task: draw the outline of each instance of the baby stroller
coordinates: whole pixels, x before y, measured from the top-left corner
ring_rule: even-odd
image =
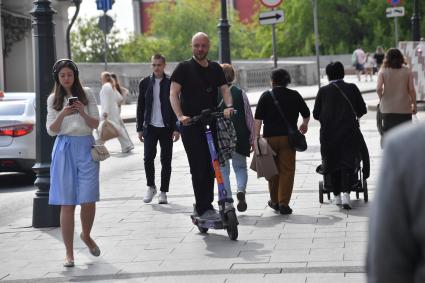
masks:
[[[356,166],[354,168],[349,178],[350,188],[350,192],[356,192],[356,199],[360,199],[359,198],[360,193],[363,193],[364,202],[368,202],[368,196],[367,179],[370,174],[370,160],[367,146],[362,137],[360,147],[360,151],[355,161]],[[331,179],[331,175],[324,173],[324,169],[322,164],[316,168],[316,172],[323,175],[323,180],[319,181],[319,202],[323,204],[323,195],[326,194],[329,201],[331,198],[331,192],[333,192],[332,184]]]

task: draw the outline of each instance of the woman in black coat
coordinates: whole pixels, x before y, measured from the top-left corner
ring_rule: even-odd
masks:
[[[313,113],[314,118],[320,121],[321,126],[320,131],[320,138],[323,172],[325,174],[330,174],[333,191],[335,196],[334,200],[335,204],[340,205],[342,204],[345,209],[351,209],[350,198],[350,179],[354,170],[357,167],[356,160],[362,150],[367,152],[367,148],[362,135],[360,131],[359,124],[357,119],[364,115],[367,111],[365,103],[357,86],[354,84],[344,82],[344,66],[339,62],[327,64],[326,73],[328,77],[329,84],[320,88],[316,97]],[[341,198],[341,191],[343,194]]]

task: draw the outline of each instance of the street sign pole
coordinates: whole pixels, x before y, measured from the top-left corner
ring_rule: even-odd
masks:
[[[108,50],[107,35],[106,30],[103,30],[104,38],[104,68],[106,72],[107,70],[107,56]],[[104,11],[104,16],[106,20],[106,11]]]
[[[394,21],[395,37],[395,48],[397,48],[398,44],[398,17],[394,17]]]
[[[276,42],[276,33],[275,24],[272,24],[272,42],[273,56],[274,68],[277,68],[277,59]],[[270,9],[273,11],[276,9],[274,8]]]
[[[277,68],[277,60],[276,43],[276,39],[275,24],[272,24],[272,42],[273,52],[273,56],[274,68]]]
[[[321,86],[320,66],[320,59],[319,40],[318,24],[317,9],[317,0],[312,0],[313,8],[314,25],[315,41],[316,60],[317,68],[318,84],[319,89]]]

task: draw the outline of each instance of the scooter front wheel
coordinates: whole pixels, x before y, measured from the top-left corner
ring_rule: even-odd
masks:
[[[227,231],[228,235],[231,240],[236,240],[238,237],[238,229],[237,225],[238,223],[235,211],[230,211],[226,213],[227,218],[227,222],[228,226],[227,227]]]

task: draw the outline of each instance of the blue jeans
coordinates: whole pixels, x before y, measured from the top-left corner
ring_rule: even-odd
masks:
[[[245,192],[248,178],[247,171],[247,167],[246,156],[240,154],[233,151],[232,158],[232,166],[236,176],[237,186],[237,192]],[[225,188],[227,192],[227,195],[231,198],[232,194],[230,182],[230,164],[229,160],[226,160],[225,165],[220,167],[222,174]]]

